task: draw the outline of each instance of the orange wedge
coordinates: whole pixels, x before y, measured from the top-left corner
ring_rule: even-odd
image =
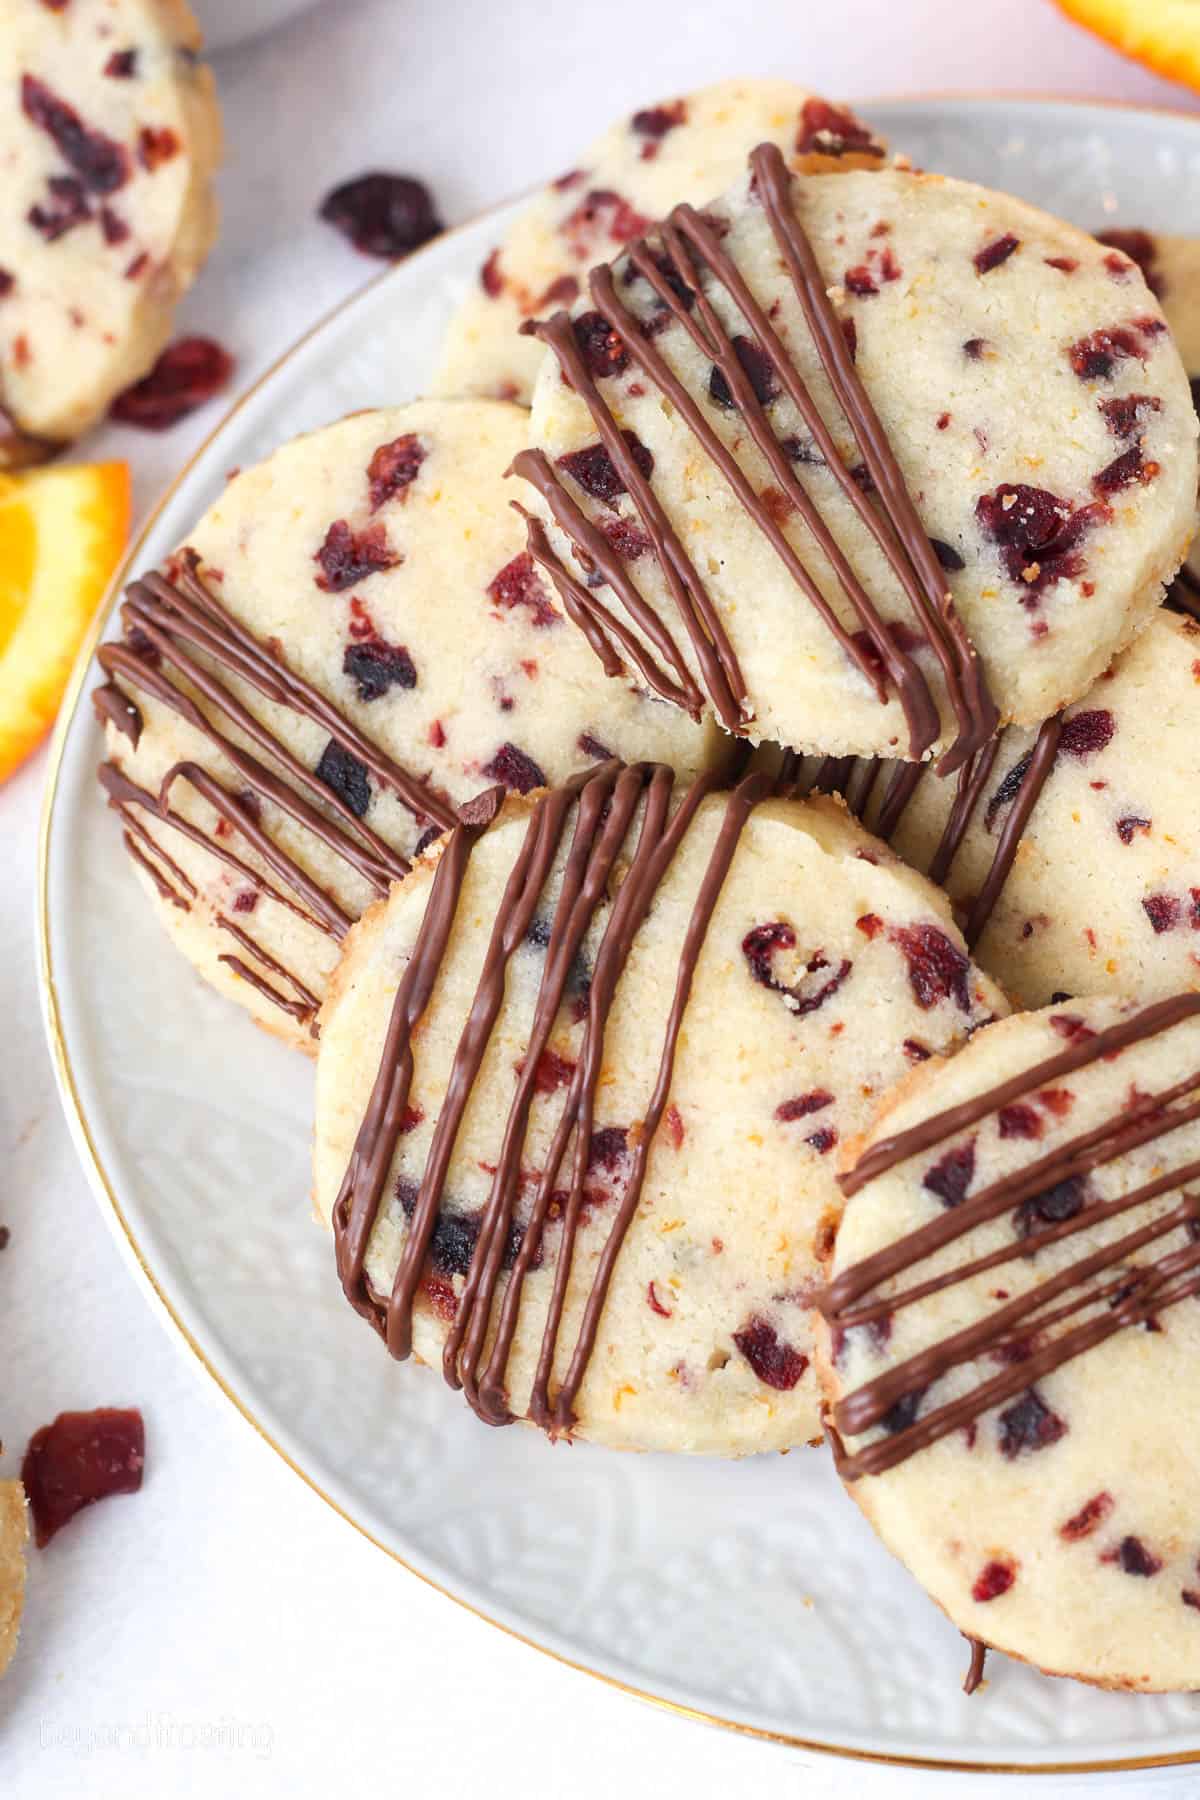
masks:
[[[0,474],[0,782],[4,781],[35,748],[52,725],[79,645],[111,579],[129,533],[131,498],[127,464],[115,462],[42,468],[16,475]]]
[[[1055,0],[1061,11],[1078,23],[1098,35],[1117,50],[1167,78],[1200,90],[1200,11],[1193,0]]]

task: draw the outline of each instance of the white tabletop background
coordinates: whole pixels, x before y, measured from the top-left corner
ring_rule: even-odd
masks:
[[[0,1262],[0,1475],[16,1474],[30,1432],[63,1409],[135,1403],[147,1418],[148,1470],[142,1494],[96,1508],[32,1558],[23,1645],[0,1689],[0,1794],[19,1800],[321,1795],[359,1784],[387,1794],[598,1797],[883,1793],[892,1796],[1001,1790],[1003,1780],[879,1771],[775,1748],[667,1716],[557,1664],[484,1624],[394,1566],[310,1492],[234,1412],[149,1311],[84,1184],[60,1113],[40,1028],[34,943],[36,832],[45,754],[0,792],[0,1219],[13,1234]],[[785,75],[837,98],[960,89],[1099,95],[1186,107],[1189,96],[1124,62],[1065,21],[1043,0],[521,0],[325,0],[286,28],[215,61],[228,133],[221,240],[182,324],[220,337],[239,357],[239,386],[250,382],[299,332],[375,270],[314,216],[331,184],[370,167],[391,167],[426,179],[452,224],[562,168],[609,119],[665,94],[736,73]],[[161,439],[110,429],[87,448],[132,462],[140,515],[218,417],[215,405]],[[1008,1781],[1008,1792],[1197,1793],[1200,1777],[1186,1770],[1149,1776]]]

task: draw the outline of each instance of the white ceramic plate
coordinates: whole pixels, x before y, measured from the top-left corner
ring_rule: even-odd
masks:
[[[429,1371],[391,1364],[340,1295],[329,1242],[308,1218],[311,1071],[193,977],[145,910],[93,781],[101,745],[80,669],[55,743],[43,851],[43,948],[48,1026],[68,1115],[92,1183],[118,1238],[167,1317],[235,1403],[311,1485],[394,1557],[496,1623],[606,1679],[725,1724],[847,1754],[985,1767],[1092,1767],[1200,1757],[1200,1698],[1135,1698],[1095,1693],[993,1658],[986,1692],[968,1702],[959,1691],[966,1651],[956,1632],[878,1544],[819,1452],[728,1463],[552,1447],[532,1430],[486,1431]],[[932,100],[871,106],[869,116],[922,166],[991,181],[1085,224],[1121,223],[1200,233],[1200,122],[1183,116],[1049,102]],[[510,214],[500,212],[446,237],[370,286],[304,340],[233,413],[185,473],[134,554],[147,567],[183,539],[232,466],[251,463],[294,434],[360,407],[419,394],[450,310]]]

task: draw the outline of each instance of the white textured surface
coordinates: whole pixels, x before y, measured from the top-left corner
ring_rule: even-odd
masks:
[[[0,1759],[6,1791],[22,1796],[316,1793],[355,1776],[466,1794],[488,1781],[500,1792],[679,1795],[803,1783],[809,1792],[916,1791],[929,1781],[823,1764],[800,1776],[795,1758],[657,1718],[488,1630],[392,1567],[330,1514],[241,1425],[159,1331],[113,1251],[73,1163],[37,1034],[30,924],[34,817],[42,770],[35,764],[0,799],[9,875],[2,901],[10,954],[4,965],[3,1217],[14,1233],[1,1265],[7,1473],[31,1429],[63,1406],[140,1401],[148,1416],[151,1476],[142,1497],[95,1511],[36,1560],[23,1652],[0,1692]],[[835,1718],[865,1685],[879,1721],[899,1726],[893,1643],[913,1635],[936,1676],[959,1666],[959,1645],[849,1517],[862,1562],[852,1578],[824,1572],[827,1486],[794,1458],[759,1469],[715,1469],[701,1506],[660,1504],[654,1468],[559,1452],[514,1432],[484,1438],[490,1487],[464,1494],[453,1479],[478,1432],[432,1381],[390,1371],[355,1320],[330,1313],[341,1368],[305,1353],[307,1322],[256,1256],[221,1279],[219,1226],[240,1196],[208,1185],[197,1153],[235,1155],[230,1123],[190,1111],[177,1145],[162,1131],[161,1070],[129,1055],[120,1091],[155,1124],[141,1184],[171,1197],[160,1216],[166,1259],[214,1299],[213,1328],[231,1344],[251,1309],[270,1321],[240,1372],[293,1407],[295,1428],[333,1460],[380,1404],[411,1395],[410,1435],[366,1472],[370,1505],[406,1516],[428,1556],[458,1560],[466,1578],[487,1573],[505,1539],[521,1545],[522,1604],[565,1633],[602,1630],[618,1657],[671,1656],[675,1678],[743,1707]],[[312,222],[313,202],[335,178],[383,161],[429,176],[452,219],[557,165],[608,116],[656,92],[728,72],[731,57],[844,92],[1002,82],[1178,98],[1080,39],[1039,7],[976,6],[966,43],[954,8],[927,0],[876,18],[869,0],[806,21],[797,6],[757,6],[753,47],[734,28],[740,5],[692,7],[684,44],[675,45],[670,8],[649,16],[647,66],[633,66],[628,26],[647,9],[611,0],[597,39],[596,11],[508,6],[499,32],[481,6],[350,5],[338,0],[225,70],[233,165],[226,179],[228,233],[211,275],[189,303],[189,323],[230,340],[248,377],[317,312],[362,278],[366,266]],[[321,1240],[297,1230],[305,1072],[286,1069],[279,1099],[270,1080],[281,1054],[237,1020],[243,1084],[273,1090],[253,1137],[265,1178],[254,1202],[290,1257],[324,1277]],[[106,449],[137,456],[141,498],[148,502],[204,428],[199,420],[162,440],[111,437]],[[1026,1737],[1084,1731],[1088,1695],[1032,1684],[1022,1705]],[[78,980],[96,992],[123,946],[101,929],[102,883],[73,935]],[[126,990],[149,1025],[157,991],[178,992],[181,974],[150,932]],[[1111,1700],[1103,1735],[1156,1734],[1189,1703]],[[987,1732],[939,1681],[909,1729]],[[1156,153],[1153,223],[1200,227],[1165,210],[1197,177]],[[217,1000],[191,987],[186,1043],[214,1056]],[[161,1747],[104,1748],[105,1734],[146,1725],[165,1720]],[[539,23],[565,73],[539,98],[534,85]],[[880,1652],[871,1651],[861,1600],[887,1579]],[[97,1049],[118,1023],[123,1057],[140,1030],[133,1011],[94,1025]],[[1131,218],[1140,198],[1122,161],[1106,178]],[[205,1729],[244,1736],[243,1749],[187,1747]],[[530,1531],[528,1465],[553,1528]],[[660,1533],[670,1540],[641,1581],[626,1578]],[[806,1564],[822,1579],[823,1606],[802,1610]],[[137,900],[113,864],[114,900],[124,921]],[[1012,1707],[1006,1670],[982,1704]],[[947,157],[988,152],[960,135]],[[711,1594],[704,1632],[695,1610]]]

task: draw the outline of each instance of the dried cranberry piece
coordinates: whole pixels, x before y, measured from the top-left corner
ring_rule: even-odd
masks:
[[[823,1127],[805,1138],[805,1142],[819,1154],[824,1155],[838,1143],[838,1134],[835,1128],[829,1127]]]
[[[110,207],[105,205],[100,208],[99,218],[102,234],[106,243],[111,246],[115,246],[128,240],[131,234],[130,226]]]
[[[577,1064],[548,1048],[543,1050],[538,1060],[534,1081],[536,1092],[543,1094],[549,1094],[569,1086]]]
[[[622,243],[641,236],[649,229],[650,221],[614,190],[594,189],[588,191],[581,202],[562,223],[560,229],[580,258],[586,257],[597,236],[605,234],[614,241]]]
[[[653,548],[652,539],[633,521],[620,516],[602,526],[604,535],[623,560],[633,561]]]
[[[783,1102],[775,1109],[775,1119],[781,1122],[790,1122],[810,1115],[826,1108],[833,1103],[833,1096],[824,1089],[816,1089]]]
[[[1099,402],[1099,408],[1110,431],[1119,439],[1129,439],[1142,430],[1147,413],[1161,411],[1161,403],[1157,396],[1135,395],[1105,398]]]
[[[599,762],[612,760],[614,753],[600,740],[594,734],[585,731],[578,736],[577,747],[580,753]]]
[[[1163,1562],[1148,1549],[1139,1537],[1128,1535],[1122,1539],[1113,1559],[1126,1574],[1147,1578],[1154,1576],[1163,1568]]]
[[[371,456],[367,470],[369,485],[370,511],[374,513],[398,494],[403,494],[416,478],[428,453],[416,433],[406,433],[392,441],[378,446]]]
[[[1108,379],[1119,360],[1142,356],[1142,349],[1133,331],[1125,327],[1115,327],[1095,331],[1070,347],[1068,354],[1072,369],[1081,380]]]
[[[16,277],[7,269],[0,267],[0,300],[12,292],[16,284]]]
[[[340,231],[361,253],[385,259],[398,259],[440,233],[444,229],[436,214],[429,190],[417,179],[388,172],[370,172],[335,187],[320,204],[319,216]]]
[[[1135,228],[1115,228],[1095,234],[1098,242],[1120,251],[1140,268],[1147,285],[1154,294],[1161,296],[1163,290],[1163,283],[1157,267],[1157,246],[1152,236],[1144,230]]]
[[[1059,1529],[1059,1535],[1068,1541],[1076,1541],[1091,1534],[1109,1513],[1114,1503],[1111,1493],[1102,1491],[1091,1498],[1070,1518]]]
[[[570,305],[578,296],[580,289],[579,279],[569,273],[553,279],[541,295],[537,303],[537,310]],[[515,394],[502,396],[516,398]]]
[[[835,106],[815,95],[804,101],[795,142],[795,152],[802,154],[816,151],[832,157],[844,155],[848,150],[882,155],[882,148],[875,143],[870,129],[847,108]]]
[[[743,939],[742,951],[748,962],[753,980],[772,989],[778,986],[774,977],[771,959],[776,949],[790,949],[795,947],[796,937],[794,929],[783,921],[775,921],[752,928]]]
[[[971,360],[977,361],[982,360],[985,354],[990,348],[989,340],[979,337],[975,337],[964,341],[962,348],[965,355]]]
[[[558,463],[588,494],[606,504],[610,504],[628,489],[603,443],[596,443],[558,457]],[[622,434],[634,463],[644,478],[649,480],[654,466],[653,455],[632,431],[626,430]]]
[[[343,659],[343,672],[354,680],[360,700],[368,702],[379,698],[393,686],[411,691],[417,684],[417,673],[410,654],[404,646],[388,643],[378,638],[347,644]]]
[[[560,622],[560,615],[551,603],[530,552],[521,552],[502,568],[489,584],[486,591],[494,604],[506,610],[524,607],[528,609],[531,623],[537,627],[548,627]]]
[[[106,194],[116,191],[128,181],[130,170],[129,156],[125,148],[104,134],[87,128],[75,109],[57,96],[37,77],[25,73],[21,85],[22,108],[28,119],[50,136],[63,158],[92,192]]]
[[[938,927],[923,923],[912,926],[891,928],[889,935],[906,959],[910,986],[918,1007],[926,1011],[944,999],[952,998],[964,1013],[970,1010],[968,983],[970,968],[968,959]]]
[[[1104,467],[1092,480],[1093,491],[1099,495],[1106,496],[1120,491],[1135,482],[1146,485],[1160,474],[1160,466],[1157,462],[1145,460],[1140,445],[1133,445]]]
[[[1154,894],[1143,899],[1142,906],[1156,935],[1164,933],[1174,928],[1179,922],[1181,914],[1181,902],[1176,896],[1165,894]]]
[[[984,275],[1002,264],[1019,248],[1020,240],[1013,233],[1005,233],[983,247],[973,255],[974,266],[980,275]]]
[[[1001,560],[1010,579],[1032,595],[1064,578],[1074,577],[1086,566],[1076,547],[1088,531],[1111,516],[1102,501],[1076,509],[1049,491],[1019,483],[1002,485],[991,493],[978,497],[975,516],[985,534],[1001,548]]]
[[[344,518],[330,525],[323,543],[312,559],[320,565],[322,573],[314,578],[318,588],[326,592],[342,592],[374,574],[396,567],[404,559],[388,545],[385,525],[377,523],[356,534]]]
[[[331,738],[328,742],[315,769],[316,777],[337,794],[358,818],[364,817],[370,806],[372,794],[367,767],[362,761]]]
[[[1001,1413],[999,1421],[999,1449],[1010,1461],[1023,1454],[1043,1450],[1062,1438],[1068,1429],[1064,1421],[1048,1407],[1034,1388],[1030,1388],[1016,1403]]]
[[[965,561],[959,552],[952,546],[940,539],[931,537],[929,542],[941,567],[946,570],[952,572],[960,571],[965,568]]]
[[[685,100],[679,99],[671,103],[641,110],[634,114],[631,121],[632,131],[650,141],[643,145],[641,153],[643,159],[648,160],[656,154],[661,141],[671,130],[685,122],[687,117],[687,104]]]
[[[843,285],[848,292],[858,297],[870,297],[878,294],[879,290],[872,273],[868,266],[864,264],[845,269],[843,277]]]
[[[106,77],[118,79],[132,79],[137,71],[138,53],[136,49],[131,48],[112,52],[105,63],[103,72]]]
[[[794,929],[781,920],[751,928],[743,939],[742,950],[754,980],[785,997],[789,1008],[797,1018],[804,1017],[820,1009],[840,988],[852,970],[853,964],[849,959],[842,959],[833,974],[810,991],[804,991],[807,985],[803,976],[795,985],[788,986],[776,979],[771,960],[776,950],[794,948],[796,941]],[[832,967],[823,953],[817,950],[805,966],[805,975],[818,974]]]
[[[901,1396],[881,1417],[880,1424],[889,1435],[896,1435],[910,1427],[916,1421],[926,1389],[922,1388]]]
[[[215,340],[201,336],[179,339],[164,350],[148,375],[119,395],[111,409],[112,418],[150,430],[165,430],[223,390],[231,379],[235,366],[233,357]]]
[[[1032,1106],[1019,1102],[1003,1107],[998,1114],[998,1129],[1000,1138],[1040,1139],[1044,1132],[1044,1121]]]
[[[1114,715],[1108,709],[1092,709],[1074,715],[1064,721],[1059,738],[1058,754],[1068,754],[1082,759],[1103,750],[1112,740],[1116,730]]]
[[[82,182],[71,176],[53,176],[48,179],[50,198],[49,204],[35,203],[26,216],[27,222],[49,242],[55,242],[73,228],[91,219],[93,214]]]
[[[935,1194],[949,1210],[957,1207],[964,1200],[974,1175],[976,1159],[975,1141],[973,1137],[965,1143],[951,1147],[927,1170],[922,1180],[923,1188]]]
[[[480,285],[489,298],[498,298],[504,287],[504,278],[500,269],[500,250],[497,246],[489,254],[479,269]]]
[[[733,1336],[733,1342],[761,1382],[778,1391],[792,1391],[808,1367],[808,1357],[780,1338],[775,1329],[769,1322],[755,1315]]]
[[[484,776],[503,785],[508,789],[523,795],[548,784],[544,773],[532,758],[510,742],[505,742],[497,751],[490,762],[481,769]]]
[[[134,1409],[101,1408],[88,1412],[65,1412],[33,1434],[23,1459],[21,1475],[33,1516],[35,1542],[43,1549],[60,1529],[83,1508],[112,1495],[137,1492],[141,1487],[145,1456],[144,1424],[141,1413]]]
[[[414,859],[420,856],[427,848],[441,837],[445,828],[435,824],[427,827],[420,835],[415,842],[412,854]]]
[[[993,1559],[986,1564],[972,1586],[972,1598],[979,1603],[989,1602],[1009,1591],[1015,1582],[1016,1576],[1015,1566],[1011,1560]]]
[[[1137,815],[1126,815],[1116,821],[1116,831],[1122,843],[1127,845],[1131,843],[1136,832],[1140,831],[1149,832],[1151,828],[1151,820]]]
[[[593,1132],[589,1141],[588,1170],[599,1168],[613,1174],[622,1169],[629,1156],[627,1127],[607,1126]]]
[[[138,159],[147,172],[153,172],[160,166],[174,157],[181,148],[180,141],[176,133],[168,127],[147,127],[140,129],[138,140]]]
[[[768,355],[754,339],[740,334],[732,340],[733,350],[760,405],[768,406],[779,396],[780,388],[776,370]],[[717,405],[726,410],[735,408],[736,404],[725,376],[715,364],[711,370],[708,388],[709,397]]]
[[[1056,1225],[1075,1217],[1083,1208],[1088,1197],[1085,1179],[1079,1176],[1071,1176],[1024,1200],[1016,1210],[1014,1223],[1018,1236],[1025,1238],[1043,1227]]]
[[[629,365],[629,356],[620,337],[600,312],[591,309],[572,321],[572,332],[589,373],[595,379],[613,377],[625,371]]]

